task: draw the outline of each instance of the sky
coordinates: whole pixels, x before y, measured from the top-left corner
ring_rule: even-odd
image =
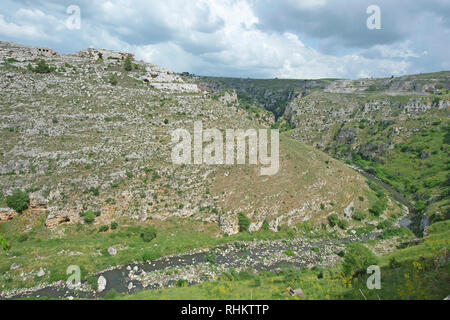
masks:
[[[51,47],[62,53],[71,53],[90,47],[109,49],[134,53],[137,59],[153,63],[176,72],[189,72],[199,75],[259,78],[296,78],[301,79],[324,78],[359,78],[396,76],[409,74],[450,70],[450,0],[243,0],[128,0],[0,0],[0,40],[16,42],[21,44]]]

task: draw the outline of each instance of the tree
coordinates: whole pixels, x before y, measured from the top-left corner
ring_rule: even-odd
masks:
[[[248,231],[250,225],[250,221],[248,217],[243,213],[242,212],[238,214],[238,219],[239,229],[241,232],[244,231]]]
[[[27,193],[18,189],[17,189],[13,191],[11,195],[6,197],[6,203],[8,207],[14,210],[20,214],[21,213],[28,208],[29,197]]]
[[[149,226],[142,230],[141,234],[140,235],[144,242],[149,242],[153,240],[157,235],[157,231],[155,227],[151,226]]]
[[[339,219],[337,214],[331,214],[328,218],[329,225],[332,227],[333,227],[338,224]]]
[[[377,264],[378,259],[372,252],[372,251],[360,243],[356,243],[348,245],[347,250],[344,256],[343,271],[347,276],[365,273],[369,266]]]
[[[131,71],[133,66],[132,65],[132,61],[130,56],[127,56],[124,63],[124,69],[127,71]]]

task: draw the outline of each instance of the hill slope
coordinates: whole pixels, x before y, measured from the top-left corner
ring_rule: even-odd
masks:
[[[89,274],[107,267],[139,259],[152,259],[159,256],[217,244],[217,240],[239,232],[238,214],[243,211],[250,219],[249,231],[264,229],[287,231],[307,221],[313,226],[322,226],[335,236],[344,235],[352,229],[364,227],[366,223],[352,219],[352,212],[365,211],[377,201],[377,193],[368,187],[364,178],[351,169],[321,152],[282,135],[280,141],[280,169],[275,176],[260,176],[258,165],[209,166],[205,165],[174,165],[171,160],[171,132],[179,127],[192,131],[194,121],[202,120],[204,128],[235,129],[261,128],[261,124],[253,119],[248,111],[235,100],[202,91],[193,78],[179,75],[141,61],[133,61],[127,72],[128,54],[103,50],[101,56],[93,49],[69,56],[8,43],[0,43],[0,89],[0,134],[3,142],[0,149],[1,218],[0,233],[11,246],[10,252],[1,252],[2,285],[14,288],[65,279],[67,266],[76,262]],[[6,207],[6,200],[17,188],[26,192],[30,198],[29,209],[17,216]],[[402,209],[387,198],[387,210],[379,217],[367,216],[367,222],[379,222]],[[149,225],[158,229],[156,248],[153,243],[142,241],[141,235]],[[338,226],[327,227],[326,220],[333,213],[346,222]],[[106,251],[112,247],[120,252],[113,257]],[[39,268],[44,268],[44,276],[36,276]]]

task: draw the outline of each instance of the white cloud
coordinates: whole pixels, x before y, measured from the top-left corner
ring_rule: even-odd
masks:
[[[448,50],[449,42],[448,21],[435,10],[431,13],[419,13],[416,25],[412,26],[414,32],[407,32],[403,29],[385,39],[382,33],[371,33],[373,44],[359,48],[346,45],[339,55],[332,50],[326,50],[322,45],[328,43],[332,46],[343,41],[343,37],[363,39],[365,35],[343,23],[346,17],[353,17],[352,8],[341,8],[336,11],[337,3],[324,0],[290,0],[272,5],[268,0],[227,0],[219,1],[209,0],[187,1],[172,0],[158,1],[138,0],[134,1],[116,0],[101,1],[81,0],[82,28],[78,31],[69,31],[64,26],[66,15],[64,5],[55,0],[36,0],[33,4],[24,0],[3,0],[1,6],[5,6],[5,16],[0,16],[0,35],[17,42],[41,41],[60,50],[78,50],[90,46],[134,52],[137,57],[176,71],[188,71],[198,74],[249,77],[309,78],[330,77],[358,77],[398,75],[405,73],[429,71],[428,68],[439,68],[449,65]],[[302,26],[313,30],[307,36],[284,22],[295,23],[297,15],[311,12],[317,19]],[[391,19],[396,18],[395,4],[389,2]],[[360,19],[365,27],[365,10],[362,10]],[[384,26],[388,29],[390,20],[383,16]],[[420,9],[408,10],[408,18]],[[327,30],[331,35],[323,37]],[[321,19],[320,12],[327,14]],[[265,20],[264,29],[260,23]],[[401,40],[394,40],[402,35]]]
[[[10,22],[5,21],[4,17],[0,14],[0,35],[8,37],[23,38],[27,39],[32,38],[38,37],[43,39],[46,35],[41,33],[41,31],[37,28],[33,26],[25,25],[26,26],[17,25],[16,23]]]

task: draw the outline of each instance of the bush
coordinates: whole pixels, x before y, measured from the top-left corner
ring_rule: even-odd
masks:
[[[49,73],[55,70],[55,69],[51,67],[47,64],[45,60],[40,60],[37,64],[37,66],[33,68],[28,67],[28,69],[32,70],[33,72],[40,73]]]
[[[0,246],[1,246],[4,251],[5,249],[5,251],[10,249],[10,245],[6,242],[7,241],[3,239],[1,235],[0,236]]]
[[[214,251],[210,251],[205,254],[205,260],[208,262],[212,263],[216,263],[217,259],[217,256],[215,252]]]
[[[161,257],[163,255],[158,251],[152,251],[150,252],[145,252],[143,255],[143,262],[145,262],[155,260]]]
[[[424,212],[427,206],[427,205],[426,201],[420,200],[416,202],[415,207],[418,213],[421,214]]]
[[[118,84],[118,78],[116,74],[111,74],[109,77],[109,82],[110,84],[115,86],[116,85]]]
[[[373,204],[369,210],[373,215],[378,217],[379,216],[383,213],[386,208],[387,202],[386,198],[382,197],[376,201],[374,205]]]
[[[28,208],[29,197],[27,193],[18,189],[17,189],[13,191],[11,195],[6,197],[6,203],[8,207],[14,210],[19,213],[21,213]]]
[[[346,252],[344,256],[343,270],[344,274],[349,275],[354,275],[366,273],[367,268],[371,265],[377,264],[378,259],[372,252],[372,251],[363,245],[363,244],[357,243],[348,245]]]
[[[180,279],[176,282],[176,286],[179,287],[187,287],[188,285],[188,281],[184,279]]]
[[[285,250],[284,253],[285,255],[293,257],[295,256],[295,252],[294,254],[293,250],[289,249],[287,250]]]
[[[129,56],[127,56],[124,63],[124,69],[127,71],[131,71],[133,67],[131,57]]]
[[[248,217],[243,213],[239,213],[238,215],[238,219],[239,227],[240,232],[247,231],[248,231],[250,225],[250,221]]]
[[[394,222],[390,220],[385,220],[383,221],[379,223],[378,222],[377,229],[382,230],[389,228],[393,226]]]
[[[328,218],[329,225],[332,227],[333,227],[338,224],[339,219],[337,214],[331,214]]]
[[[112,229],[110,230],[116,230],[118,227],[118,223],[116,222],[111,222],[110,228]]]
[[[342,219],[340,220],[339,220],[337,224],[338,224],[338,227],[344,230],[347,229],[349,224],[347,220]]]
[[[157,232],[156,228],[152,226],[147,226],[149,227],[144,228],[141,233],[140,236],[144,242],[149,242],[153,240],[157,236]]]
[[[103,225],[99,228],[99,232],[107,232],[109,230],[109,226],[107,225]]]
[[[366,214],[364,212],[360,211],[357,211],[352,214],[352,218],[355,220],[360,221],[364,220],[366,218]]]
[[[90,211],[86,212],[80,212],[79,215],[84,219],[85,223],[89,223],[88,224],[92,223],[95,219],[96,216],[94,212]]]

